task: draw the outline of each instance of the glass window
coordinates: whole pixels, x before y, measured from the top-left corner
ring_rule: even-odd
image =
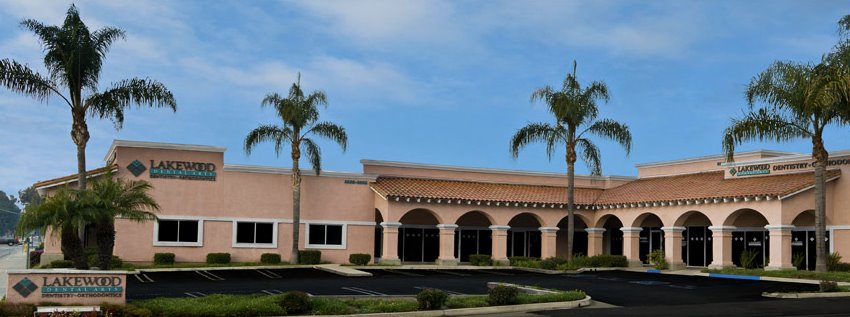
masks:
[[[236,227],[236,243],[255,244],[273,244],[274,230],[274,223],[241,222],[237,222]]]
[[[309,224],[309,231],[308,244],[315,245],[324,245],[343,246],[343,225]]]
[[[158,232],[157,241],[162,242],[185,242],[194,243],[198,242],[199,224],[199,220],[158,220]]]

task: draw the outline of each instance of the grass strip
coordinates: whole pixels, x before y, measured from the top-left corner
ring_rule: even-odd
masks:
[[[731,268],[724,269],[707,269],[702,272],[709,273],[729,274],[738,275],[747,275],[773,277],[818,280],[825,280],[843,282],[850,282],[850,272],[820,272],[797,270],[775,270],[753,269]]]

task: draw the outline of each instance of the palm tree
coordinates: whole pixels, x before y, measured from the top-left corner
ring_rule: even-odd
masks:
[[[66,258],[71,259],[75,268],[82,269],[88,269],[88,263],[86,255],[83,250],[81,241],[77,234],[78,230],[85,225],[84,214],[80,199],[79,191],[62,187],[52,195],[42,200],[40,204],[27,206],[18,223],[18,235],[23,235],[34,230],[40,230],[45,233],[50,232],[61,237],[61,249]]]
[[[272,106],[283,125],[278,126],[269,124],[261,125],[253,130],[246,136],[244,148],[247,155],[250,155],[255,146],[268,141],[274,143],[276,155],[280,155],[281,150],[287,141],[291,149],[292,169],[291,173],[293,202],[293,227],[292,250],[290,262],[294,264],[298,264],[300,221],[301,172],[299,168],[299,161],[303,151],[317,176],[321,171],[321,152],[319,146],[310,136],[314,135],[319,137],[328,139],[340,145],[344,152],[347,147],[347,135],[343,127],[334,123],[325,121],[319,122],[319,115],[318,106],[327,106],[327,101],[325,93],[321,91],[315,91],[306,96],[300,86],[300,73],[298,79],[290,88],[289,95],[285,98],[276,93],[268,94],[261,103],[261,107]]]
[[[119,217],[131,221],[140,222],[158,219],[151,211],[159,211],[159,206],[149,193],[152,188],[151,184],[145,181],[117,179],[108,174],[95,180],[90,188],[84,191],[83,207],[89,210],[85,213],[89,222],[95,225],[95,231],[98,257],[97,262],[99,269],[106,270],[110,269],[115,237],[115,218]]]
[[[71,5],[62,26],[49,26],[29,18],[21,22],[22,27],[33,32],[39,38],[45,51],[44,62],[47,72],[47,77],[25,65],[10,59],[0,59],[0,84],[13,91],[46,102],[50,96],[58,97],[69,107],[72,117],[71,136],[77,151],[78,184],[81,189],[86,188],[86,162],[85,149],[90,136],[86,121],[88,116],[112,120],[117,130],[122,127],[124,119],[124,110],[133,105],[146,106],[159,108],[166,107],[176,111],[176,102],[171,92],[162,84],[154,80],[134,78],[118,81],[103,91],[97,91],[103,60],[112,43],[125,37],[124,30],[112,27],[107,27],[91,32],[82,20],[76,7]]]
[[[814,159],[815,183],[816,271],[823,272],[827,271],[826,256],[825,225],[825,172],[829,155],[824,145],[823,136],[826,127],[832,125],[843,125],[848,122],[841,117],[840,104],[847,96],[838,87],[843,83],[846,87],[847,77],[842,77],[835,67],[830,66],[827,56],[821,63],[816,65],[791,62],[776,62],[750,81],[746,93],[749,110],[740,118],[733,118],[723,137],[723,147],[729,162],[733,162],[735,146],[752,140],[784,142],[800,139],[810,140],[812,144],[812,155]],[[760,108],[754,108],[757,101],[766,104]]]
[[[574,233],[574,190],[575,164],[579,154],[587,165],[592,175],[601,175],[601,155],[599,149],[588,137],[593,135],[611,140],[621,145],[628,155],[631,149],[632,136],[627,125],[608,119],[597,119],[598,115],[597,99],[607,103],[609,99],[608,88],[604,82],[594,81],[587,87],[583,88],[576,78],[577,64],[574,60],[572,74],[567,74],[561,89],[557,91],[548,85],[534,91],[531,96],[531,102],[539,100],[545,102],[551,115],[555,117],[555,123],[530,123],[516,132],[510,142],[510,150],[514,160],[518,157],[520,150],[531,143],[544,143],[550,161],[559,144],[565,146],[567,169],[567,208],[568,214],[567,259],[571,261]]]

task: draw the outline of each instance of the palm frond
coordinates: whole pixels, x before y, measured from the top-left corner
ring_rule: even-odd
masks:
[[[723,149],[727,157],[727,161],[732,162],[734,159],[734,150],[736,145],[751,141],[772,141],[781,142],[801,138],[808,138],[812,136],[812,133],[808,126],[803,125],[807,123],[797,118],[790,118],[764,108],[756,110],[746,113],[744,117],[739,119],[733,118],[729,127],[724,131],[723,142]]]
[[[302,150],[305,154],[313,169],[317,176],[321,173],[321,149],[312,139],[308,138],[302,138],[301,143]]]
[[[124,120],[124,109],[134,104],[140,107],[145,106],[153,108],[168,108],[176,112],[176,101],[173,95],[166,86],[159,82],[154,80],[133,78],[117,82],[109,89],[103,92],[93,94],[87,98],[85,104],[91,114],[98,117],[112,120],[115,124],[116,128],[120,129]]]
[[[347,150],[348,138],[344,127],[331,122],[319,122],[302,135],[306,136],[311,133],[316,135],[327,139],[339,144],[343,151],[343,152]]]
[[[556,128],[547,123],[530,123],[520,129],[512,136],[510,143],[510,151],[513,158],[516,159],[523,148],[532,143],[547,143],[551,140],[557,139],[556,133]],[[548,152],[550,159],[552,154],[553,153]],[[547,151],[549,150],[547,146]]]
[[[63,94],[59,92],[55,84],[49,79],[44,77],[27,66],[10,59],[2,59],[0,62],[0,85],[6,87],[14,92],[29,96],[39,101],[46,101],[51,94],[55,94],[64,100],[71,107],[70,102]]]
[[[632,141],[632,136],[628,126],[619,122],[609,119],[602,119],[591,124],[585,131],[588,133],[614,141],[622,146],[626,152],[627,156],[630,153]],[[579,134],[579,138],[584,133],[583,132]]]
[[[580,138],[576,140],[577,151],[581,156],[589,170],[591,175],[597,175],[597,176],[602,174],[601,159],[601,154],[598,148],[589,140],[585,138]]]
[[[244,143],[245,154],[250,155],[254,147],[255,147],[261,143],[272,141],[275,145],[275,152],[279,157],[282,144],[283,142],[291,139],[291,130],[285,129],[272,125],[261,125],[250,132],[246,137]]]
[[[92,35],[94,47],[103,59],[104,58],[110,47],[114,42],[120,39],[122,40],[126,38],[125,32],[121,29],[113,27],[105,27],[94,32]]]

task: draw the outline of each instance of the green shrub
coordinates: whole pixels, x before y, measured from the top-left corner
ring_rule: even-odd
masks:
[[[517,303],[517,299],[519,292],[518,288],[512,286],[496,285],[496,286],[488,290],[488,296],[487,300],[488,304],[492,306],[505,305],[511,305]]]
[[[150,317],[154,314],[148,309],[140,307],[130,304],[125,305],[109,304],[103,304],[100,306],[102,312],[104,316],[119,317]]]
[[[842,257],[839,253],[835,252],[832,253],[828,255],[827,256],[827,267],[828,271],[837,271],[834,269],[836,269],[838,265],[841,261]]]
[[[421,291],[417,294],[416,298],[418,305],[418,310],[431,310],[440,309],[444,307],[448,299],[447,293],[441,290],[432,288],[426,288]]]
[[[49,267],[52,268],[72,268],[73,266],[73,262],[69,260],[57,260],[50,262]]]
[[[540,268],[540,265],[541,261],[536,259],[531,259],[533,260],[518,260],[516,261],[511,265],[516,267],[535,268]]]
[[[840,287],[838,286],[837,282],[833,281],[827,281],[825,280],[820,282],[820,292],[837,292],[841,291]]]
[[[664,254],[663,250],[659,249],[651,252],[648,256],[649,259],[656,269],[661,270],[665,270],[669,268],[669,266],[665,258],[665,254]]]
[[[206,259],[206,263],[211,264],[226,264],[231,262],[231,255],[228,253],[208,253]]]
[[[299,250],[299,264],[306,264],[313,265],[321,263],[321,251],[317,250]]]
[[[539,268],[549,270],[555,270],[560,265],[567,263],[567,261],[565,258],[551,257],[540,261],[539,266]]]
[[[281,258],[280,254],[274,253],[263,253],[260,258],[260,262],[263,264],[277,264],[281,263]]]
[[[358,265],[362,265],[360,266],[367,265],[371,260],[371,256],[370,254],[362,253],[356,253],[349,255],[349,261],[351,264]]]
[[[748,269],[753,269],[757,267],[756,260],[759,254],[759,252],[753,249],[747,249],[742,252],[740,256],[740,262],[743,268]]]
[[[34,305],[28,304],[14,304],[3,301],[4,302],[0,302],[0,316],[22,316],[20,317],[29,316],[33,316],[36,309]]]
[[[154,264],[161,265],[170,265],[175,263],[175,254],[173,253],[155,253],[154,256]]]
[[[572,260],[567,266],[572,269],[584,268],[588,267],[592,267],[592,259],[589,257],[582,255],[577,255],[572,258]]]
[[[619,255],[598,255],[590,257],[590,267],[628,267],[628,260],[625,256]]]
[[[805,260],[805,254],[803,253],[797,252],[799,253],[794,253],[792,256],[792,263],[795,268],[799,269],[801,270],[806,268],[803,267]]]
[[[123,260],[120,259],[120,257],[114,255],[113,254],[112,259],[110,264],[111,268],[119,268],[124,265],[123,264]],[[99,265],[98,260],[98,254],[89,254],[88,256],[88,260],[89,266],[93,267],[97,267]]]
[[[306,293],[298,291],[291,291],[285,293],[280,299],[279,306],[285,310],[287,314],[293,315],[298,314],[304,314],[309,313],[312,309],[312,304],[310,296]]]
[[[850,263],[842,262],[840,263],[838,263],[834,266],[833,271],[838,272],[850,272]]]
[[[43,250],[44,248],[44,242],[41,242],[36,248],[36,250]]]
[[[491,257],[490,255],[482,254],[473,254],[469,256],[469,258],[470,264],[476,266],[487,266],[491,265]]]
[[[540,259],[535,257],[515,256],[511,257],[508,257],[511,266],[517,266],[516,263],[523,262],[528,262],[539,261]]]

